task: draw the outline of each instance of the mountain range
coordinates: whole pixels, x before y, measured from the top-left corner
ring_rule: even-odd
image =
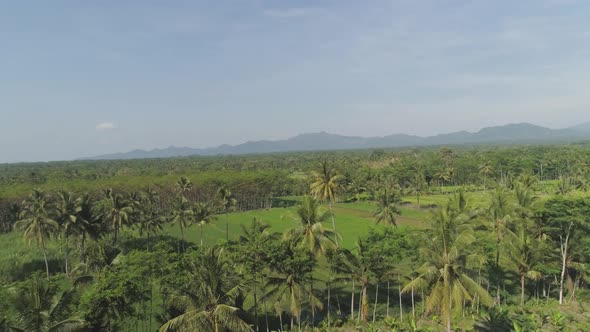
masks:
[[[103,155],[84,159],[91,160],[161,158],[192,156],[232,155],[279,152],[335,150],[377,148],[387,148],[444,145],[491,144],[540,143],[563,142],[590,139],[590,122],[563,129],[552,129],[528,123],[510,124],[484,128],[476,132],[460,131],[451,133],[425,137],[403,134],[396,134],[379,137],[369,137],[345,136],[323,132],[303,134],[283,140],[273,140],[250,141],[236,145],[222,145],[215,147],[201,149],[171,146],[167,148],[150,150],[135,150],[128,152]]]

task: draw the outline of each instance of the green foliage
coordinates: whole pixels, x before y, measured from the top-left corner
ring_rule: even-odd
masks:
[[[15,325],[23,308],[37,306],[45,321],[42,331],[55,322],[45,304],[72,295],[64,319],[84,319],[86,329],[127,331],[136,330],[263,330],[298,324],[303,329],[321,326],[322,330],[426,331],[478,329],[484,331],[559,331],[589,329],[583,309],[589,298],[590,256],[588,187],[590,151],[586,145],[562,146],[466,147],[281,154],[232,157],[203,157],[157,160],[0,165],[0,232],[9,232],[0,236],[0,329]],[[37,285],[29,277],[31,272],[45,270],[49,282],[37,277]],[[53,300],[30,304],[34,292]],[[35,187],[43,189],[34,191],[28,198],[23,197]],[[324,226],[331,217],[332,229]],[[16,293],[22,304],[14,303]]]

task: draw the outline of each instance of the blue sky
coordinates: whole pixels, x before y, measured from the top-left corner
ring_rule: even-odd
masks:
[[[141,148],[150,149],[172,145],[200,147],[262,139],[280,139],[307,132],[325,131],[348,135],[372,136],[402,133],[426,135],[518,122],[528,122],[558,128],[590,120],[590,23],[590,2],[581,0],[459,1],[428,0],[306,1],[215,0],[210,1],[58,1],[6,2],[0,5],[0,162],[62,160]]]

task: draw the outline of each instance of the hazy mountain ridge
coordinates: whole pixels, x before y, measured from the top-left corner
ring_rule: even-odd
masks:
[[[527,143],[576,140],[590,138],[590,122],[563,129],[552,129],[527,123],[510,124],[501,126],[487,127],[475,132],[461,131],[433,136],[425,137],[403,134],[394,134],[381,137],[369,137],[347,136],[323,132],[302,134],[287,139],[271,141],[272,140],[250,141],[236,145],[221,145],[217,147],[198,149],[171,146],[167,148],[150,150],[135,150],[128,152],[103,155],[84,159],[96,160],[117,159],[165,158],[198,155],[202,156],[240,154],[324,150],[333,150],[417,146],[452,145],[494,143],[500,144],[515,143]]]

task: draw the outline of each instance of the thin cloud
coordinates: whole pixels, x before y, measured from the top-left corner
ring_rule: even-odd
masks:
[[[263,15],[268,17],[275,18],[283,19],[292,18],[299,18],[308,16],[314,11],[309,8],[287,8],[285,9],[267,9],[263,11]]]
[[[115,127],[114,123],[110,122],[103,122],[96,125],[96,130],[101,131],[106,131],[110,130],[115,129]]]

